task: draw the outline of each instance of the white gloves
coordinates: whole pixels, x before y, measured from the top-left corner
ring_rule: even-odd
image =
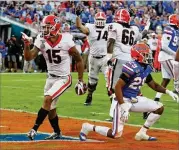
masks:
[[[124,122],[127,122],[128,120],[128,116],[130,116],[129,111],[132,105],[131,103],[124,103],[120,105],[121,109],[121,116],[120,120]]]
[[[75,91],[77,95],[82,95],[86,93],[87,89],[86,83],[82,82],[83,81],[78,81],[78,82],[75,86]]]
[[[173,98],[173,100],[177,101],[177,103],[179,103],[179,99],[178,95],[169,90],[166,90],[166,94],[167,94]]]
[[[32,40],[32,37],[28,37],[25,33],[21,32],[22,36],[22,38],[25,44],[30,44]]]

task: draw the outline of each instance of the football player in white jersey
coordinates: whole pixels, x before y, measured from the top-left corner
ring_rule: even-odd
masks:
[[[107,70],[108,72],[107,63],[107,44],[108,30],[108,26],[106,23],[106,16],[104,12],[98,12],[95,16],[95,22],[94,24],[90,24],[88,23],[84,26],[83,26],[79,17],[76,18],[76,24],[77,28],[85,34],[87,35],[88,41],[90,46],[89,57],[89,65],[88,84],[88,94],[85,102],[84,105],[91,105],[92,101],[92,95],[96,88],[98,81],[98,75],[101,70],[104,75],[107,83]]]
[[[169,25],[165,27],[163,33],[161,42],[162,44],[162,48],[159,54],[159,61],[161,64],[162,77],[163,79],[161,84],[163,87],[167,87],[168,83],[169,85],[170,80],[175,78],[175,72],[173,72],[173,68],[176,72],[178,69],[177,65],[175,61],[176,52],[179,46],[179,16],[178,18],[177,14],[173,14],[169,16]],[[154,100],[157,101],[159,101],[162,95],[162,93],[157,93]],[[175,66],[176,64],[176,68]]]
[[[72,82],[72,78],[70,74],[70,56],[74,57],[77,63],[78,73],[78,78],[79,80],[76,86],[82,89],[76,91],[81,91],[80,95],[81,94],[85,94],[85,90],[84,88],[85,84],[83,81],[83,75],[84,67],[82,59],[79,53],[76,48],[71,35],[60,33],[61,25],[59,20],[60,19],[53,15],[49,15],[43,18],[42,25],[42,33],[38,35],[35,41],[33,49],[30,50],[29,43],[30,38],[23,33],[24,45],[24,56],[25,60],[29,61],[33,59],[37,56],[39,51],[41,51],[46,61],[48,72],[48,77],[46,81],[46,84],[44,88],[44,97],[43,104],[38,113],[35,123],[33,127],[27,135],[30,140],[34,140],[34,138],[40,125],[42,124],[47,115],[50,123],[54,131],[54,133],[45,139],[55,139],[61,137],[61,131],[59,127],[58,121],[58,117],[56,111],[56,106],[59,96],[71,86]]]

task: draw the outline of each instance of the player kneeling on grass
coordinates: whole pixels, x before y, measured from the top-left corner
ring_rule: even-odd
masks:
[[[47,140],[52,139],[56,139],[61,137],[61,131],[59,127],[58,118],[56,110],[56,106],[58,101],[58,98],[71,86],[72,82],[72,78],[70,74],[70,56],[74,57],[77,65],[78,77],[79,80],[75,87],[76,92],[79,96],[86,92],[86,85],[83,81],[83,74],[84,70],[82,58],[76,48],[73,40],[71,35],[60,33],[61,25],[59,18],[53,15],[45,16],[42,22],[42,31],[37,37],[34,44],[34,48],[30,50],[29,42],[30,38],[22,32],[22,36],[24,41],[24,56],[25,60],[29,61],[33,59],[37,56],[39,51],[41,51],[46,61],[48,72],[48,77],[46,80],[46,84],[44,90],[44,98],[42,106],[39,110],[37,116],[36,120],[34,125],[27,135],[30,140],[34,140],[36,134],[38,129],[43,122],[46,117],[48,116],[49,121],[54,131],[50,136],[45,139]]]
[[[163,104],[152,100],[142,96],[137,96],[140,89],[144,83],[147,83],[149,87],[156,91],[170,95],[174,100],[179,101],[178,96],[171,91],[166,89],[154,81],[151,75],[152,69],[151,65],[152,61],[149,47],[142,43],[140,43],[133,46],[131,50],[131,56],[134,60],[127,63],[123,65],[122,72],[118,81],[115,87],[115,93],[116,97],[113,100],[111,107],[115,108],[113,112],[113,128],[111,129],[107,127],[101,126],[96,126],[88,123],[84,123],[81,130],[80,135],[80,140],[85,141],[87,136],[90,131],[94,131],[102,135],[112,138],[116,138],[121,137],[123,132],[124,124],[128,121],[129,111],[134,112],[151,112],[143,126],[135,136],[135,140],[145,140],[152,141],[157,139],[155,137],[151,137],[146,133],[149,128],[159,119],[164,110]]]

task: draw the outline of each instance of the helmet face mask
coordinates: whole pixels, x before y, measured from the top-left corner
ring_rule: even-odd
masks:
[[[106,23],[106,20],[102,19],[95,19],[95,23],[96,27],[104,27]]]

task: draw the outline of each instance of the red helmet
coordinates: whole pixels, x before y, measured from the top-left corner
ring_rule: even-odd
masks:
[[[115,22],[123,23],[125,23],[129,24],[130,20],[130,12],[129,14],[128,10],[124,9],[122,9],[118,10],[115,14],[114,19]]]
[[[49,15],[44,17],[41,25],[42,29],[41,30],[42,34],[46,37],[51,37],[55,36],[59,33],[61,25],[60,22],[59,18],[53,15]]]
[[[179,15],[175,14],[173,14],[169,16],[169,24],[174,25],[178,27],[179,27]]]
[[[139,44],[135,44],[131,49],[131,57],[135,60],[141,63],[150,64],[151,64],[153,59],[152,58],[151,51],[149,47],[150,46],[145,45],[147,44],[141,43],[137,43]]]
[[[104,27],[106,23],[106,16],[104,12],[99,12],[95,14],[95,23],[97,27]]]

